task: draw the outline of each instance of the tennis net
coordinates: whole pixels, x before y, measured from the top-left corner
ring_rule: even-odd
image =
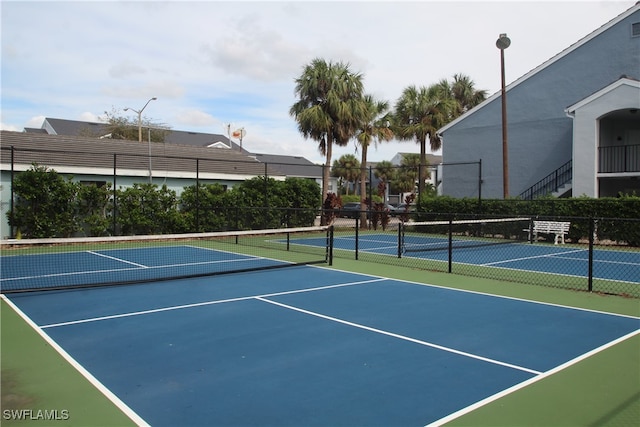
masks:
[[[287,267],[306,264],[330,263],[332,259],[333,229],[329,227],[303,227],[296,228],[150,236],[131,236],[92,238],[19,239],[0,240],[0,291],[4,293],[137,283]]]
[[[530,218],[491,218],[489,219],[459,220],[431,221],[402,223],[398,234],[399,256],[405,253],[472,248],[503,244],[521,243],[526,241],[531,222]]]

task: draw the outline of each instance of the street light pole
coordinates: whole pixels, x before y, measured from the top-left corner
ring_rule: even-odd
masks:
[[[500,34],[499,38],[496,42],[496,46],[500,50],[501,66],[501,91],[502,113],[502,144],[503,166],[503,197],[506,199],[509,195],[509,183],[508,160],[507,124],[506,95],[505,70],[504,59],[504,50],[509,47],[511,42],[506,34]]]
[[[142,142],[142,123],[141,116],[142,118],[142,113],[149,103],[154,100],[157,100],[157,97],[151,97],[146,103],[142,108],[142,109],[138,110],[128,107],[125,108],[124,111],[128,111],[129,110],[133,111],[138,114],[138,130],[139,142]]]
[[[136,110],[132,108],[128,107],[124,108],[124,112],[130,110],[136,112],[138,115],[138,130],[139,142],[142,143],[142,113],[149,103],[154,100],[157,100],[157,97],[151,97],[146,103],[140,110]],[[148,142],[148,148],[149,170],[149,182],[152,183],[152,175],[151,154],[151,137],[150,133],[152,128],[149,125]]]

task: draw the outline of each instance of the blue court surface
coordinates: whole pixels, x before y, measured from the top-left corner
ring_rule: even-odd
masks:
[[[506,243],[487,246],[453,248],[453,262],[479,266],[572,276],[587,277],[588,249],[572,246],[523,243]],[[640,277],[640,251],[623,251],[594,249],[593,275],[595,279],[613,280],[622,282],[639,283]],[[409,250],[402,253],[402,257],[448,262],[447,238],[412,236],[407,246]],[[358,248],[359,252],[393,256],[398,257],[398,247],[396,234],[361,234],[358,239]],[[352,235],[344,235],[335,238],[334,248],[351,251],[355,249],[356,236]]]
[[[192,275],[204,275],[216,272],[235,271],[239,269],[262,268],[283,264],[278,261],[255,256],[236,254],[204,248],[185,245],[175,246],[97,250],[84,250],[69,252],[45,253],[28,255],[2,256],[2,269],[0,273],[0,288],[5,290],[20,289],[38,289],[56,287],[83,286],[114,282],[145,281]]]
[[[358,426],[376,425],[413,426],[428,425],[493,395],[549,375],[560,367],[640,331],[640,319],[450,289],[311,266],[300,266],[283,269],[143,284],[7,295],[10,300],[73,358],[140,417],[153,426],[199,425]]]

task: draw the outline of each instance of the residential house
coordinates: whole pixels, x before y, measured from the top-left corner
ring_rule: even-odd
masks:
[[[442,170],[442,156],[434,154],[426,153],[427,167],[427,176],[426,183],[431,185],[436,189],[437,194],[441,194]],[[402,165],[404,157],[408,154],[419,155],[418,153],[398,153],[391,159],[391,163],[395,166],[399,167]],[[390,195],[389,198],[390,203],[398,204],[404,202],[406,194],[398,194]],[[418,193],[418,183],[416,180],[414,193]]]
[[[508,164],[508,196],[528,199],[546,195],[567,196],[611,197],[623,193],[640,193],[640,69],[640,2],[542,64],[506,86]],[[501,93],[499,92],[438,131],[443,137],[443,164],[464,164],[481,161],[481,193],[484,198],[503,198],[503,177]],[[454,197],[477,196],[478,168],[470,167],[443,168],[443,193]],[[509,50],[519,49],[517,40],[513,40],[511,47],[505,51],[505,70],[509,74]]]
[[[109,124],[98,122],[91,122],[71,120],[55,118],[45,118],[40,128],[25,128],[25,132],[30,133],[40,133],[52,135],[61,135],[76,136],[95,137],[104,139],[111,137],[111,132]],[[183,131],[168,129],[164,138],[164,142],[168,144],[176,144],[200,147],[231,149],[246,154],[250,153],[228,137],[220,134],[214,134],[198,132]],[[142,131],[146,132],[147,128]]]
[[[308,179],[313,179],[320,187],[322,186],[323,166],[314,163],[301,156],[290,156],[270,154],[263,154],[253,153],[248,156],[262,163],[267,164],[272,168],[279,171],[287,177],[303,178]],[[337,179],[331,176],[329,184],[329,192],[335,192],[337,188]]]
[[[76,181],[100,185],[111,184],[113,189],[131,186],[135,183],[151,182],[160,185],[164,185],[180,194],[184,187],[198,183],[216,183],[229,187],[252,177],[265,175],[283,181],[286,177],[280,169],[271,167],[268,163],[261,162],[238,151],[229,149],[215,149],[199,146],[163,143],[141,144],[137,142],[81,136],[53,135],[42,133],[0,131],[0,183],[0,204],[2,216],[0,220],[0,237],[5,238],[10,235],[6,214],[11,206],[11,182],[16,173],[27,170],[35,163],[55,170],[62,175],[71,176]]]

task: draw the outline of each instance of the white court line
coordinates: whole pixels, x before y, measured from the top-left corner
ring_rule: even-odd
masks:
[[[517,261],[530,260],[535,259],[550,258],[565,254],[574,253],[585,252],[585,250],[582,249],[578,250],[564,251],[560,253],[547,254],[531,256],[511,259],[493,262],[489,263],[477,264],[478,265],[485,266],[498,265],[496,264],[507,263]]]
[[[136,268],[118,268],[102,270],[91,270],[74,272],[70,272],[49,274],[29,276],[14,277],[4,278],[0,279],[0,282],[7,281],[29,280],[30,279],[43,278],[60,277],[81,275],[110,273],[117,272],[136,271],[142,268],[138,267]],[[143,267],[148,270],[168,268],[185,267],[203,265],[209,265],[225,263],[240,262],[254,261],[257,259],[266,259],[268,258],[249,257],[247,258],[242,258],[227,260],[206,261],[190,263],[173,264],[165,265]]]
[[[603,260],[594,258],[593,261],[595,265],[595,263],[602,264],[608,264],[628,266],[640,266],[639,263],[624,261],[607,260]],[[562,259],[570,261],[575,261],[586,262],[589,260],[585,259],[568,257],[557,256],[554,258]]]
[[[425,427],[432,427],[441,426],[449,422],[488,404],[514,392],[557,373],[575,364],[637,335],[640,334],[640,329],[639,329],[588,352],[537,376],[531,378],[477,402],[469,406],[431,423]]]
[[[522,371],[536,375],[542,374],[539,371],[481,356],[451,348],[420,340],[406,336],[390,332],[356,323],[325,315],[267,299],[264,297],[256,297],[258,300],[285,308],[291,310],[350,326],[388,336],[403,340],[444,351],[486,362]]]
[[[40,328],[23,312],[8,298],[6,298],[4,294],[0,294],[0,298],[6,302],[22,319],[30,327],[64,359],[100,392],[118,408],[138,426],[149,426],[149,424],[105,386],[77,361]]]
[[[120,262],[127,264],[128,264],[142,268],[149,268],[148,266],[130,261],[124,259],[103,254],[93,251],[87,251],[87,253],[101,257],[102,257]]]
[[[219,300],[207,301],[198,303],[194,303],[175,306],[171,306],[154,309],[104,316],[45,325],[39,326],[43,329],[86,323],[128,317],[190,308],[218,304],[247,300],[258,299],[264,297],[271,297],[283,295],[311,292],[321,290],[350,286],[359,285],[376,282],[384,281],[390,279],[378,278],[375,278],[367,280],[316,287],[312,288],[292,290],[259,295],[255,295]]]
[[[397,250],[398,244],[382,246],[375,247],[363,248],[359,248],[359,252],[372,253],[370,254],[381,255],[377,251],[391,249]],[[375,243],[384,243],[388,244],[392,242],[385,240],[369,239],[363,238],[358,239],[362,242]],[[356,242],[354,237],[334,237],[334,240],[344,240],[352,242]],[[350,251],[354,249],[350,248],[339,248],[334,246],[334,250],[343,250]],[[383,253],[382,255],[387,255]]]

